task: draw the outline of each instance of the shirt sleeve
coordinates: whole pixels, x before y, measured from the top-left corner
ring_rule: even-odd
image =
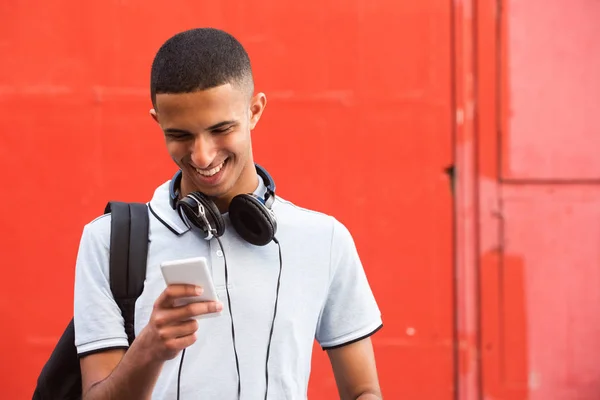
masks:
[[[109,249],[110,227],[110,215],[105,215],[85,226],[82,234],[76,262],[74,298],[74,319],[75,341],[79,357],[92,353],[117,348],[128,348],[128,341],[124,326],[124,322],[121,312],[112,295],[109,278]]]
[[[335,348],[352,343],[372,335],[382,327],[382,320],[380,311],[368,281],[351,234],[345,226],[338,221],[334,219],[332,238],[330,267],[331,271],[330,285],[325,303],[317,326],[316,339],[324,350]]]

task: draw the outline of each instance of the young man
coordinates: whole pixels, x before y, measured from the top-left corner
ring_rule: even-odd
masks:
[[[82,374],[84,399],[195,399],[306,399],[314,338],[328,352],[341,399],[381,399],[381,394],[370,336],[382,326],[381,316],[349,231],[332,217],[296,206],[274,194],[274,185],[267,173],[254,163],[250,136],[266,106],[265,94],[255,93],[249,57],[239,42],[230,35],[217,29],[197,29],[179,33],[165,42],[156,55],[151,72],[151,115],[164,133],[168,152],[180,171],[173,179],[160,185],[149,203],[150,225],[148,262],[144,291],[135,304],[135,340],[129,349],[121,314],[111,294],[109,280],[110,215],[101,216],[84,227],[77,259],[75,290],[75,333]],[[165,285],[160,269],[160,262],[202,256],[208,260],[220,301],[175,306],[175,299],[196,295],[201,288],[184,285]],[[221,311],[220,317],[198,319],[192,317]]]

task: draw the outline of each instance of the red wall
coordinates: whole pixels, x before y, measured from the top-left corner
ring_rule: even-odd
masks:
[[[599,336],[600,168],[597,107],[600,103],[599,6],[593,0],[560,1],[466,0],[288,2],[269,0],[257,3],[226,0],[169,2],[121,0],[93,2],[21,0],[0,2],[0,177],[5,183],[0,209],[4,277],[0,281],[0,398],[29,399],[38,373],[72,314],[73,269],[82,226],[99,214],[109,199],[144,201],[173,171],[159,130],[149,116],[149,67],[155,51],[166,38],[179,30],[208,25],[230,30],[247,46],[254,63],[258,89],[267,93],[268,106],[254,137],[256,159],[270,169],[281,195],[301,205],[334,214],[352,230],[383,314],[385,327],[373,338],[384,395],[389,399],[450,400],[595,400],[600,398]],[[335,399],[335,383],[325,354],[316,347],[309,391],[310,399]],[[445,169],[453,164],[457,175],[451,186]]]
[[[281,195],[301,205],[334,214],[352,230],[383,314],[385,327],[373,338],[384,395],[389,399],[450,400],[595,400],[599,398],[600,260],[600,165],[597,108],[600,103],[599,6],[593,0],[558,1],[534,0],[309,1],[300,3],[272,0],[257,3],[226,0],[169,2],[126,0],[93,2],[21,0],[0,2],[0,176],[6,184],[0,200],[0,222],[5,231],[2,246],[4,276],[0,281],[0,398],[29,399],[38,373],[72,314],[73,269],[82,226],[99,214],[109,199],[144,201],[174,172],[159,130],[149,116],[149,67],[157,47],[174,32],[197,26],[215,26],[231,31],[247,46],[254,64],[258,89],[266,93],[269,105],[254,135],[255,157],[272,172]],[[335,383],[325,354],[316,347],[309,392],[310,399],[335,399]],[[457,178],[450,184],[445,168],[454,164]]]
[[[387,398],[452,400],[455,387],[454,368],[452,196],[445,168],[452,163],[453,114],[451,44],[451,3],[444,0],[398,1],[283,1],[243,2],[227,0],[170,2],[121,0],[94,2],[21,0],[0,2],[0,133],[0,175],[6,186],[0,201],[0,220],[5,231],[3,242],[3,278],[0,282],[0,310],[4,327],[0,334],[0,389],[2,398],[23,399],[30,397],[38,372],[72,314],[73,268],[82,226],[100,213],[108,199],[147,201],[155,186],[169,178],[174,170],[156,125],[150,120],[148,87],[150,62],[159,45],[176,31],[208,24],[231,31],[246,45],[254,63],[258,89],[267,93],[268,106],[254,137],[256,159],[270,169],[281,195],[303,206],[334,214],[352,230],[386,323],[374,340],[382,386]],[[316,349],[309,393],[312,399],[334,399],[335,385],[325,353]]]

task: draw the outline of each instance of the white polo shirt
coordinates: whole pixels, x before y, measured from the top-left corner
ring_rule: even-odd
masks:
[[[333,217],[298,207],[278,197],[273,206],[278,222],[277,238],[280,242],[283,262],[277,312],[270,351],[269,368],[269,399],[306,399],[311,364],[312,346],[315,339],[325,349],[343,345],[371,335],[382,326],[382,319],[349,231]],[[166,288],[160,269],[160,263],[168,260],[204,256],[209,262],[218,294],[224,308],[220,317],[199,320],[198,340],[186,350],[181,379],[181,399],[237,399],[237,375],[232,341],[230,313],[226,296],[224,258],[217,240],[206,241],[188,227],[169,203],[169,180],[157,188],[149,204],[151,210],[147,272],[144,290],[135,306],[135,331],[137,336],[148,322],[156,298]],[[254,246],[246,242],[236,233],[229,220],[228,214],[223,214],[227,228],[221,239],[227,260],[229,286],[240,372],[242,399],[264,399],[266,353],[274,306],[279,265],[278,245],[273,242],[265,246]],[[84,227],[77,258],[74,301],[75,343],[79,355],[128,345],[122,316],[110,290],[109,271],[110,215],[102,215]],[[153,393],[153,399],[176,399],[177,379],[180,356],[165,363]],[[265,188],[261,179],[255,194],[263,195]]]

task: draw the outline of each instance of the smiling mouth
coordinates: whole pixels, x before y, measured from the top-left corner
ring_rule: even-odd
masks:
[[[200,175],[204,177],[210,177],[214,176],[220,172],[223,169],[227,162],[227,159],[224,161],[219,165],[215,167],[208,170],[204,169],[195,168],[196,172]]]

